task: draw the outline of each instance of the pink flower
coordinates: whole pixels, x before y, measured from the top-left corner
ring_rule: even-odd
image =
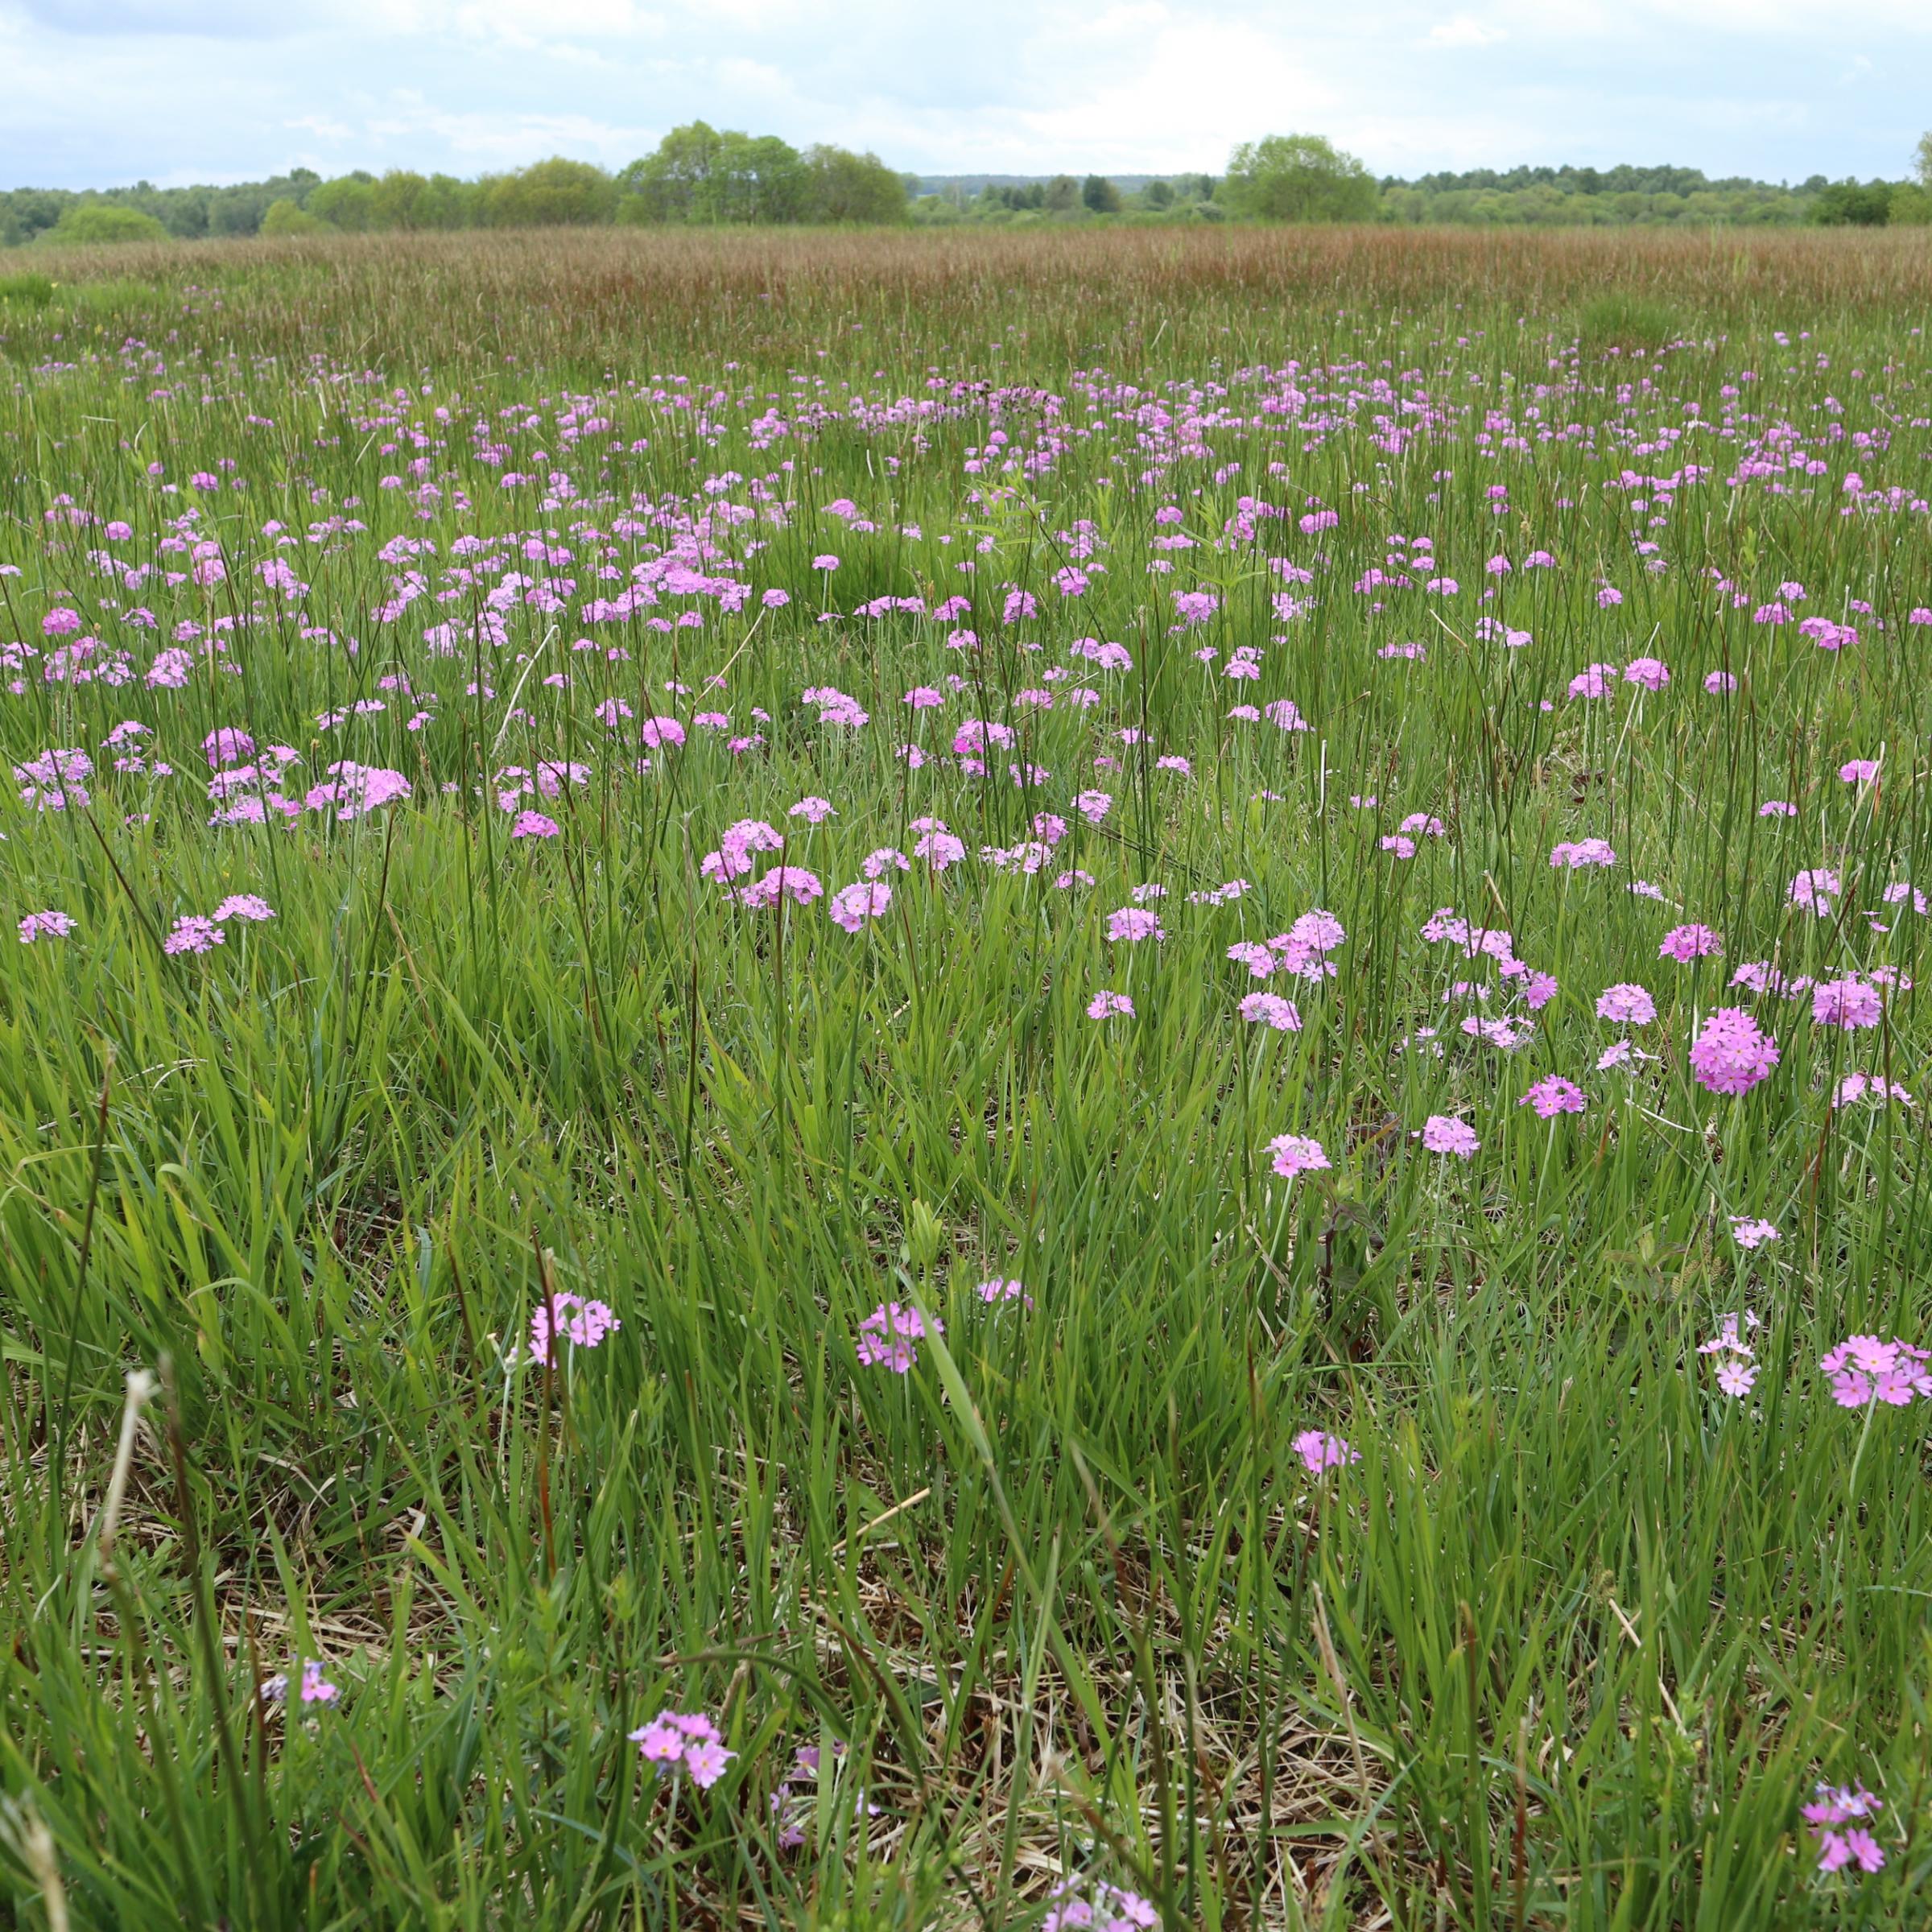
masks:
[[[19,926],[19,941],[23,944],[32,943],[41,939],[64,937],[74,930],[75,923],[70,915],[57,910],[28,914],[20,920]]]
[[[254,894],[237,894],[225,898],[216,908],[212,916],[218,924],[234,919],[254,923],[266,922],[275,917],[273,910],[262,897]]]
[[[1744,1093],[1768,1077],[1781,1057],[1774,1038],[1762,1032],[1751,1015],[1738,1008],[1719,1008],[1711,1013],[1694,1040],[1688,1059],[1695,1078],[1711,1092],[1729,1095]]]
[[[510,835],[512,839],[551,839],[560,836],[560,828],[556,821],[545,815],[534,811],[525,811],[518,814],[512,824]]]
[[[1646,1025],[1656,1018],[1655,1001],[1645,987],[1633,983],[1620,983],[1607,988],[1596,1003],[1598,1018],[1623,1025]]]
[[[1725,695],[1735,691],[1739,684],[1735,675],[1722,671],[1715,671],[1707,675],[1703,681],[1703,687],[1707,692],[1714,695]]]
[[[1652,691],[1661,691],[1670,683],[1670,672],[1662,660],[1649,657],[1641,657],[1632,661],[1623,671],[1624,680]]]
[[[1241,1018],[1249,1023],[1265,1025],[1274,1030],[1290,1032],[1302,1030],[1302,1019],[1294,1002],[1275,994],[1257,991],[1243,997],[1238,1009]]]
[[[1328,1469],[1342,1468],[1360,1462],[1360,1457],[1344,1439],[1327,1432],[1310,1429],[1300,1432],[1292,1439],[1291,1447],[1311,1475],[1320,1475]]]
[[[861,1365],[882,1365],[896,1374],[905,1375],[917,1361],[916,1343],[931,1333],[943,1333],[943,1323],[936,1316],[931,1318],[931,1331],[916,1308],[894,1302],[881,1304],[860,1323],[856,1351]]]
[[[702,1789],[710,1789],[723,1775],[729,1761],[736,1755],[714,1741],[702,1741],[687,1745],[684,1761],[694,1783]]]
[[[1530,1105],[1540,1118],[1550,1119],[1560,1113],[1583,1112],[1587,1104],[1583,1092],[1571,1081],[1553,1074],[1535,1083],[1519,1100],[1518,1105]]]
[[[1698,958],[1721,955],[1724,947],[1720,938],[1707,926],[1695,923],[1677,927],[1666,934],[1659,947],[1659,956],[1686,963]]]
[[[1876,1104],[1894,1100],[1908,1108],[1913,1104],[1912,1094],[1901,1084],[1889,1082],[1881,1075],[1855,1071],[1843,1077],[1835,1091],[1831,1105],[1840,1108],[1868,1097]]]
[[[303,1704],[335,1703],[341,1696],[340,1688],[324,1676],[325,1665],[320,1660],[307,1660],[301,1670],[299,1695]]]
[[[1741,1399],[1749,1393],[1759,1373],[1757,1364],[1730,1360],[1720,1364],[1716,1372],[1715,1379],[1720,1389],[1734,1398]]]
[[[1430,1152],[1452,1155],[1466,1159],[1472,1156],[1480,1146],[1474,1129],[1465,1122],[1451,1117],[1433,1115],[1426,1119],[1420,1137],[1424,1149]]]
[[[1819,984],[1813,992],[1813,1018],[1819,1026],[1836,1026],[1847,1031],[1876,1027],[1882,1015],[1882,1003],[1878,988],[1858,979],[1848,977]]]
[[[1085,1009],[1088,1017],[1098,1020],[1117,1015],[1128,1018],[1135,1018],[1135,1009],[1131,997],[1126,994],[1108,990],[1102,990],[1096,993]]]
[[[600,1346],[608,1334],[622,1325],[609,1307],[601,1300],[588,1299],[573,1290],[556,1290],[536,1306],[530,1319],[529,1353],[530,1360],[541,1364],[550,1360],[552,1310],[557,1320],[557,1331],[575,1348],[593,1349]]]
[[[774,867],[750,884],[737,889],[737,895],[741,903],[749,908],[765,909],[776,905],[781,896],[787,897],[803,906],[824,895],[824,886],[815,874],[804,869],[787,865]]]
[[[1847,762],[1839,768],[1838,776],[1841,780],[1848,783],[1865,783],[1876,779],[1880,772],[1880,761],[1874,759],[1854,759]]]
[[[1140,907],[1126,907],[1116,910],[1107,916],[1107,936],[1109,940],[1132,943],[1147,939],[1162,939],[1165,935],[1156,913]]]
[[[848,933],[857,934],[867,920],[882,918],[893,898],[891,887],[882,881],[870,882],[857,882],[841,888],[828,902],[828,910],[832,920]]]
[[[1854,1409],[1879,1401],[1893,1406],[1908,1406],[1916,1396],[1932,1398],[1932,1375],[1926,1369],[1932,1354],[1895,1339],[1885,1343],[1875,1335],[1852,1335],[1820,1359],[1820,1369],[1831,1380],[1833,1398],[1840,1406]]]
[[[169,955],[204,954],[225,942],[225,933],[213,920],[197,915],[184,915],[178,919],[163,944],[163,952]]]
[[[1268,1150],[1273,1155],[1272,1167],[1276,1174],[1290,1180],[1305,1172],[1330,1169],[1332,1164],[1319,1141],[1309,1137],[1283,1133],[1268,1142]]]
[[[1843,890],[1839,874],[1828,869],[1818,868],[1799,871],[1792,880],[1789,892],[1790,901],[1823,918],[1830,915],[1833,910],[1832,899]]]
[[[1774,1224],[1762,1220],[1733,1216],[1729,1218],[1733,1237],[1740,1247],[1748,1251],[1780,1240],[1779,1232]]]
[[[1861,1821],[1875,1817],[1883,1807],[1882,1802],[1863,1786],[1834,1788],[1821,1783],[1816,1785],[1814,1800],[1802,1807],[1800,1814],[1818,1839],[1818,1871],[1830,1873],[1852,1863],[1868,1873],[1884,1868],[1885,1854]]]
[[[1586,867],[1607,867],[1615,863],[1616,854],[1606,840],[1594,837],[1575,842],[1563,841],[1552,848],[1549,861],[1553,868],[1581,869]]]
[[[666,1710],[627,1736],[638,1745],[642,1757],[654,1767],[660,1778],[685,1770],[700,1788],[708,1789],[718,1781],[736,1753],[724,1748],[716,1723],[707,1715]]]
[[[1022,1284],[1018,1279],[997,1278],[983,1281],[977,1284],[975,1292],[982,1302],[990,1305],[1003,1302],[1020,1301],[1028,1310],[1034,1307],[1033,1298],[1025,1292]]]

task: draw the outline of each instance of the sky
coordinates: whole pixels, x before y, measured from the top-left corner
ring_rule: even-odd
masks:
[[[1769,180],[1905,175],[1918,134],[1932,122],[1932,0],[1472,0],[1435,6],[1384,0],[981,0],[944,6],[910,0],[0,0],[0,186],[85,187],[255,180],[299,164],[328,174],[398,167],[473,175],[560,153],[618,167],[687,120],[870,150],[910,173],[1221,171],[1234,142],[1271,132],[1323,133],[1381,175],[1528,163],[1668,163]]]

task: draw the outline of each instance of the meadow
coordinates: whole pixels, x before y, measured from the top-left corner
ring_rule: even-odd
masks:
[[[1923,781],[1932,638],[1932,250],[1915,233],[1475,235],[1261,230],[1067,234],[510,234],[101,250],[0,279],[0,1899],[35,1927],[1646,1928],[1917,1927],[1932,1915],[1931,1202],[1924,1158],[1932,827]]]

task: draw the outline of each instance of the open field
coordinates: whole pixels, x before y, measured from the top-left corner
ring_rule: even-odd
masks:
[[[1932,248],[1918,234],[1486,236],[1263,231],[1051,237],[567,234],[105,250],[0,285],[0,1340],[6,1380],[0,1557],[0,1894],[31,1927],[1251,1927],[1910,1928],[1932,1918],[1931,1195],[1926,1170],[1932,817],[1924,784],[1932,649]]]

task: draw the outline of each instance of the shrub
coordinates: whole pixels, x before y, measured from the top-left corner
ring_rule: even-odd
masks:
[[[170,239],[166,229],[156,218],[138,210],[104,202],[87,202],[68,208],[43,238],[50,243],[83,245],[164,241]]]
[[[273,201],[264,213],[258,232],[266,236],[299,235],[322,232],[326,224],[299,207],[293,200],[285,197]]]

